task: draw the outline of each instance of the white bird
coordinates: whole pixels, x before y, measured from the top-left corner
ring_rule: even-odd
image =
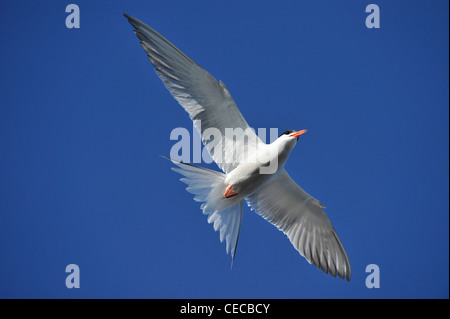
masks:
[[[215,231],[220,230],[220,241],[226,240],[226,252],[231,254],[233,263],[240,231],[244,199],[250,208],[274,225],[288,237],[295,249],[311,263],[326,273],[350,280],[351,268],[347,254],[329,219],[323,210],[324,206],[296,184],[284,168],[286,162],[300,135],[307,131],[286,131],[271,144],[265,144],[248,125],[224,84],[218,81],[175,46],[156,31],[138,19],[124,14],[128,20],[158,75],[172,95],[187,112],[202,136],[202,141],[214,160],[224,173],[172,160],[178,166],[172,169],[184,176],[181,180],[188,185],[187,191],[195,195],[194,200],[200,202],[203,213],[208,216],[208,222],[213,223]],[[246,138],[230,138],[226,130],[240,130],[245,133]],[[207,134],[209,128],[213,128],[221,135],[216,141]],[[261,173],[275,163],[275,169],[269,173]]]

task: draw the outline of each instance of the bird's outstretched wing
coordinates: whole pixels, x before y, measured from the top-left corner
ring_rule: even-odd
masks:
[[[140,40],[140,44],[146,52],[148,57],[155,68],[156,72],[172,95],[187,112],[202,136],[202,140],[214,160],[223,171],[227,173],[234,169],[238,164],[244,161],[246,155],[254,153],[256,147],[262,142],[252,129],[248,125],[235,103],[229,92],[223,83],[218,81],[175,46],[156,31],[141,21],[128,15],[124,15],[135,29],[134,32]],[[236,135],[231,137],[231,143],[229,137],[231,132],[243,133],[241,139]],[[219,135],[221,140],[213,140]],[[213,129],[205,132],[209,128]]]
[[[340,278],[350,280],[351,274],[351,266],[346,252],[329,219],[323,210],[324,206],[308,194],[294,182],[285,169],[262,186],[252,195],[247,198],[248,205],[260,215],[270,222],[287,235],[293,245],[299,252],[304,257],[326,273],[330,272],[334,278],[337,274]]]

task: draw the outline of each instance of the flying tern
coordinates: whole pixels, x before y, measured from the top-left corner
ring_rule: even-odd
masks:
[[[287,130],[271,144],[264,143],[249,126],[239,110],[225,85],[217,80],[154,29],[134,17],[124,14],[132,26],[157,74],[172,95],[187,112],[202,136],[202,141],[213,159],[224,173],[172,160],[176,167],[171,168],[185,177],[180,180],[188,185],[187,191],[195,195],[194,200],[202,203],[201,208],[216,231],[220,230],[220,242],[226,241],[226,252],[231,254],[233,264],[242,220],[244,200],[253,210],[275,226],[287,236],[297,251],[308,261],[326,273],[350,280],[351,268],[347,254],[330,221],[323,209],[324,205],[304,191],[301,187],[296,184],[284,168],[286,162],[298,139],[306,130]],[[226,130],[240,130],[245,133],[245,138],[230,138]],[[214,129],[217,134],[212,140],[207,129]],[[271,164],[275,164],[269,173],[263,171],[270,168]]]

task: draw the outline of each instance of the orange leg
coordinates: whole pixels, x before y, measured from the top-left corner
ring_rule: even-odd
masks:
[[[225,199],[226,198],[230,198],[235,196],[239,194],[235,192],[232,185],[230,185],[226,190],[224,194]]]

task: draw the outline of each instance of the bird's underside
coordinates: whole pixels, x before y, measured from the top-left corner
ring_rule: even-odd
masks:
[[[187,191],[194,195],[194,200],[200,202],[203,213],[208,216],[208,222],[213,224],[214,229],[220,233],[220,242],[226,241],[226,251],[234,258],[242,221],[243,201],[247,202],[248,206],[284,233],[298,252],[318,268],[331,275],[350,280],[351,274],[350,262],[344,248],[324,210],[324,206],[297,185],[282,166],[274,173],[260,182],[257,176],[250,176],[248,181],[244,179],[241,183],[258,181],[259,184],[252,185],[245,194],[239,191],[243,186],[228,182],[242,161],[244,146],[247,152],[257,152],[258,147],[267,147],[249,127],[224,84],[218,81],[171,43],[148,25],[133,17],[125,15],[131,25],[135,28],[134,32],[139,39],[140,43],[165,86],[188,114],[200,132],[204,144],[223,173],[172,160],[175,165],[174,170],[183,175],[181,181],[187,184]],[[233,145],[235,152],[229,150],[223,138],[220,151],[212,151],[213,143],[202,134],[209,128],[214,128],[225,137],[225,129],[241,129],[249,134],[255,143],[249,146],[238,140]],[[296,143],[286,139],[292,137],[298,139],[298,135],[291,134],[280,138],[280,142]]]

